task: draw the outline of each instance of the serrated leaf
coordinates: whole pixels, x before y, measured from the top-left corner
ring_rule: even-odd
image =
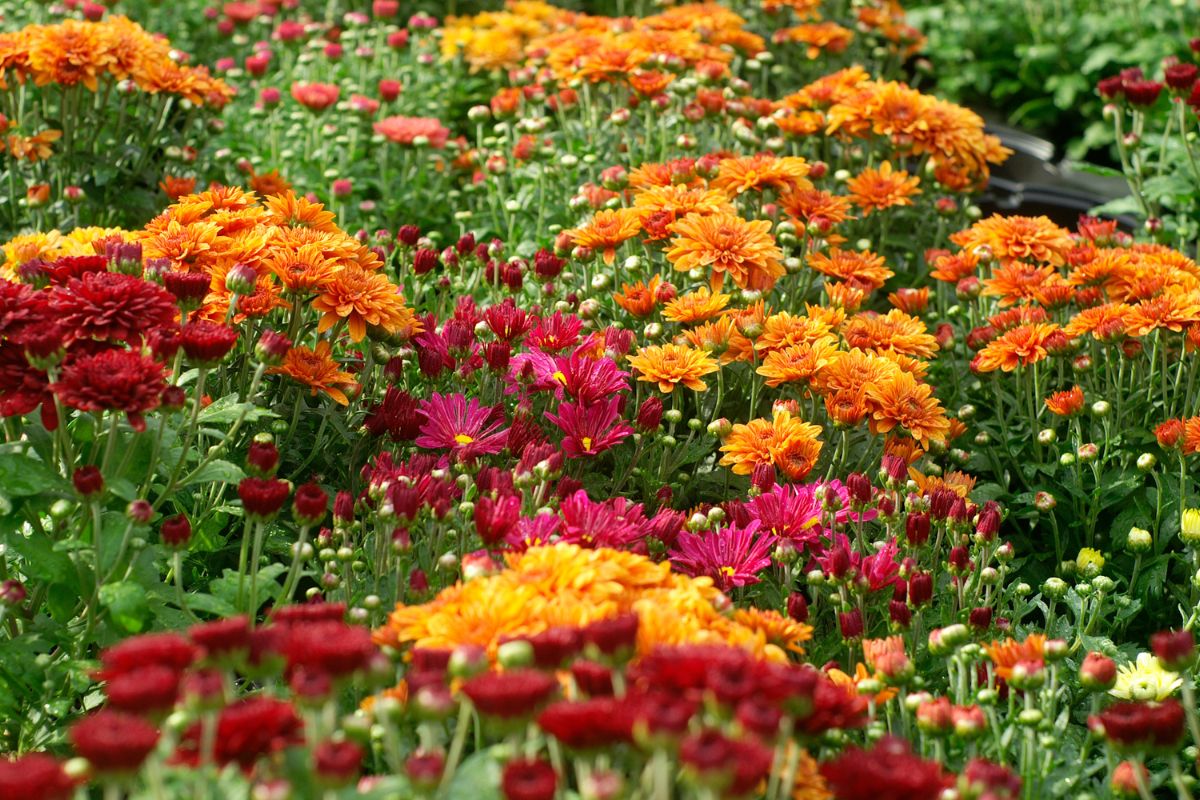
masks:
[[[99,597],[101,604],[108,610],[110,619],[127,633],[138,633],[144,628],[148,610],[146,591],[140,584],[129,582],[118,582],[104,585],[100,588]]]
[[[231,484],[239,482],[245,475],[244,471],[238,466],[228,461],[217,459],[205,465],[179,485],[186,486],[201,483],[223,482]]]
[[[273,418],[279,416],[273,412],[249,402],[240,402],[236,395],[231,394],[217,400],[201,411],[198,417],[199,421],[204,424],[218,423],[217,424],[233,423],[244,413],[246,422],[252,422],[267,418]]]

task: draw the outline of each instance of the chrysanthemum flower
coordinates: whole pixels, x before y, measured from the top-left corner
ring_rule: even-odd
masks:
[[[920,180],[904,171],[895,171],[890,162],[885,161],[878,169],[867,168],[847,183],[850,199],[863,210],[865,217],[873,212],[899,206],[912,206],[912,196],[922,193],[918,188]]]
[[[274,249],[264,261],[264,266],[279,279],[284,291],[289,294],[307,295],[324,290],[335,278],[338,269],[337,264],[326,256],[325,249],[319,244],[312,243],[294,247],[281,247]]]
[[[974,224],[971,228],[951,235],[950,240],[965,250],[972,250],[982,245],[988,246],[995,257],[1004,262],[1012,260],[1060,266],[1064,263],[1064,255],[1075,245],[1069,233],[1045,217],[1002,216],[997,214]]]
[[[821,450],[820,427],[803,421],[785,411],[775,413],[772,419],[755,419],[745,424],[736,424],[721,446],[721,465],[730,467],[735,474],[750,475],[759,465],[773,465],[793,480],[803,480],[815,465]]]
[[[321,112],[336,103],[340,95],[340,88],[333,84],[302,82],[295,82],[290,88],[290,94],[299,103],[314,112]]]
[[[866,387],[866,396],[873,409],[870,424],[873,433],[885,433],[899,427],[927,448],[931,439],[944,440],[949,430],[949,422],[939,401],[932,396],[934,390],[928,384],[920,383],[909,373],[900,371],[889,379]]]
[[[444,148],[451,132],[437,118],[391,116],[376,122],[373,127],[374,131],[392,142],[407,146],[414,146],[421,142],[435,149]]]
[[[733,214],[698,215],[692,214],[676,222],[673,227],[674,236],[666,256],[677,271],[686,272],[697,269],[709,272],[712,292],[719,291],[727,274],[738,287],[767,291],[785,272],[781,261],[783,254],[771,234],[771,223],[766,220],[747,221]]]
[[[622,284],[622,291],[612,295],[614,301],[622,308],[633,316],[639,318],[645,318],[653,312],[656,305],[656,291],[662,282],[660,275],[654,275],[648,283],[639,280],[636,284]]]
[[[887,267],[883,257],[868,251],[833,249],[827,252],[812,252],[806,261],[811,268],[831,278],[842,281],[868,292],[882,287],[895,273]]]
[[[1073,416],[1081,411],[1084,403],[1084,392],[1079,386],[1075,386],[1068,390],[1055,393],[1045,399],[1045,404],[1048,410],[1055,415],[1067,417]]]
[[[145,429],[143,414],[158,407],[163,390],[166,386],[163,366],[150,358],[133,351],[117,350],[107,350],[76,358],[64,368],[60,380],[51,387],[66,406],[88,412],[119,411],[126,413],[130,423],[137,430]]]
[[[701,287],[695,291],[680,296],[665,305],[662,316],[669,321],[687,324],[707,321],[721,312],[727,305],[732,296],[724,294],[713,293],[706,287]]]
[[[616,248],[639,233],[642,225],[640,215],[632,209],[598,210],[593,218],[583,227],[568,232],[575,245],[588,248],[601,254],[605,264],[610,266],[615,262]]]
[[[1017,368],[1035,364],[1045,359],[1048,355],[1047,343],[1051,335],[1059,331],[1058,326],[1052,323],[1025,324],[1013,328],[992,341],[979,352],[972,367],[981,372],[990,372],[999,369],[1009,373]]]
[[[822,339],[810,344],[790,345],[778,350],[773,350],[766,355],[761,366],[757,369],[757,373],[765,377],[767,386],[777,387],[785,383],[808,383],[827,365],[831,363],[837,351],[836,343],[831,340]]]
[[[421,332],[421,324],[411,309],[407,307],[399,289],[382,273],[369,271],[355,265],[342,268],[312,303],[312,307],[323,313],[317,329],[323,333],[344,319],[348,324],[348,331],[352,340],[358,343],[367,335],[367,325],[379,327],[390,333],[403,333],[409,336]]]
[[[1044,650],[1047,637],[1043,634],[1035,633],[1029,635],[1024,641],[1018,642],[1010,638],[1002,642],[996,641],[984,646],[985,651],[996,667],[996,674],[1007,681],[1012,675],[1012,668],[1018,663],[1024,661],[1044,661]]]
[[[672,562],[687,575],[711,577],[718,588],[727,592],[732,588],[760,582],[757,574],[771,565],[770,551],[776,540],[769,534],[760,534],[758,522],[753,521],[744,527],[727,527],[701,533],[682,532],[677,540],[676,548],[670,553]]]
[[[597,455],[618,444],[633,433],[633,428],[621,419],[618,409],[622,398],[613,395],[608,400],[587,405],[572,403],[564,403],[559,406],[557,415],[546,412],[545,416],[565,434],[562,443],[564,455],[573,458]]]
[[[712,181],[712,186],[733,197],[750,190],[761,191],[765,188],[773,188],[780,191],[790,191],[813,188],[807,177],[811,167],[802,157],[778,157],[768,154],[724,158],[720,163],[718,177]]]
[[[316,396],[318,392],[324,392],[341,405],[348,405],[349,401],[343,389],[356,383],[354,374],[341,370],[339,363],[331,356],[331,344],[327,341],[320,341],[314,350],[297,345],[289,350],[282,365],[268,370],[268,374],[282,374],[310,387],[312,396]]]
[[[50,310],[57,320],[74,338],[139,343],[150,331],[173,323],[177,314],[174,299],[170,293],[156,284],[126,274],[105,272],[89,272],[80,279],[73,278],[51,295]]]
[[[1110,691],[1113,696],[1127,700],[1160,701],[1168,699],[1178,691],[1183,680],[1179,673],[1164,669],[1154,653],[1138,653],[1134,662],[1121,665],[1118,669],[1116,683]]]
[[[937,338],[928,333],[924,322],[898,309],[892,309],[885,315],[874,315],[863,312],[849,320],[843,330],[843,336],[850,347],[875,352],[891,351],[918,358],[931,358],[938,352]]]
[[[700,379],[705,375],[717,371],[719,366],[707,352],[673,344],[640,348],[637,355],[628,357],[629,362],[638,374],[638,380],[657,384],[661,391],[671,393],[679,384],[695,391],[706,391],[707,385]]]
[[[508,429],[501,429],[503,422],[503,413],[492,407],[483,406],[476,397],[469,400],[462,394],[444,395],[435,393],[427,400],[422,402],[418,410],[425,420],[415,441],[416,446],[433,449],[448,449],[458,456],[465,458],[501,452],[507,443]]]

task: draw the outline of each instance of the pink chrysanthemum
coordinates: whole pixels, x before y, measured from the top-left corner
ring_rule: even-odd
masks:
[[[744,527],[728,527],[701,534],[683,531],[677,539],[676,548],[671,551],[671,560],[680,570],[691,576],[707,576],[712,578],[716,586],[723,591],[759,582],[758,573],[771,565],[770,551],[777,539],[769,534],[760,534],[760,524],[756,520]]]
[[[608,401],[585,407],[574,403],[564,403],[559,407],[557,416],[548,412],[544,415],[564,432],[562,446],[565,456],[572,458],[596,455],[618,444],[633,433],[633,428],[621,419],[618,410],[621,398],[612,396]]]
[[[625,549],[645,536],[649,527],[641,504],[631,504],[624,498],[615,498],[600,502],[592,501],[582,488],[563,500],[560,507],[563,522],[561,534],[562,541],[588,547],[606,547],[614,549]]]
[[[468,401],[462,394],[444,396],[435,392],[430,399],[422,402],[417,412],[425,419],[420,429],[420,436],[415,440],[416,446],[433,449],[450,449],[459,459],[468,459],[487,454],[494,454],[503,450],[507,441],[508,429],[501,429],[504,414],[499,408],[483,406],[478,399],[473,398]]]

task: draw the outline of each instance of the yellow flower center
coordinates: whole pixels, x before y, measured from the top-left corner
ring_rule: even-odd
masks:
[[[567,379],[565,375],[562,371],[557,371],[552,374],[553,378],[561,384],[565,386],[567,382]]]
[[[456,442],[461,445],[466,445],[471,443],[475,440],[471,436],[464,434],[457,434],[454,438]]]
[[[721,574],[727,577],[732,577],[735,572],[734,568],[730,566],[724,566],[719,569]]]
[[[592,448],[593,439],[589,437],[582,437],[581,441],[586,451],[590,451]]]

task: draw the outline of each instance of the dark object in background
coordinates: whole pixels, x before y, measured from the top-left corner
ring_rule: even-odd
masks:
[[[1053,143],[1015,128],[988,122],[987,131],[999,137],[1014,153],[1004,164],[994,169],[988,186],[977,202],[984,214],[1001,213],[1028,216],[1044,215],[1063,227],[1074,228],[1080,216],[1105,203],[1129,195],[1129,190],[1124,179],[1088,173],[1072,168],[1069,162],[1054,163],[1055,149]],[[1115,218],[1123,230],[1131,231],[1138,227],[1139,221],[1130,216],[1120,215]]]

